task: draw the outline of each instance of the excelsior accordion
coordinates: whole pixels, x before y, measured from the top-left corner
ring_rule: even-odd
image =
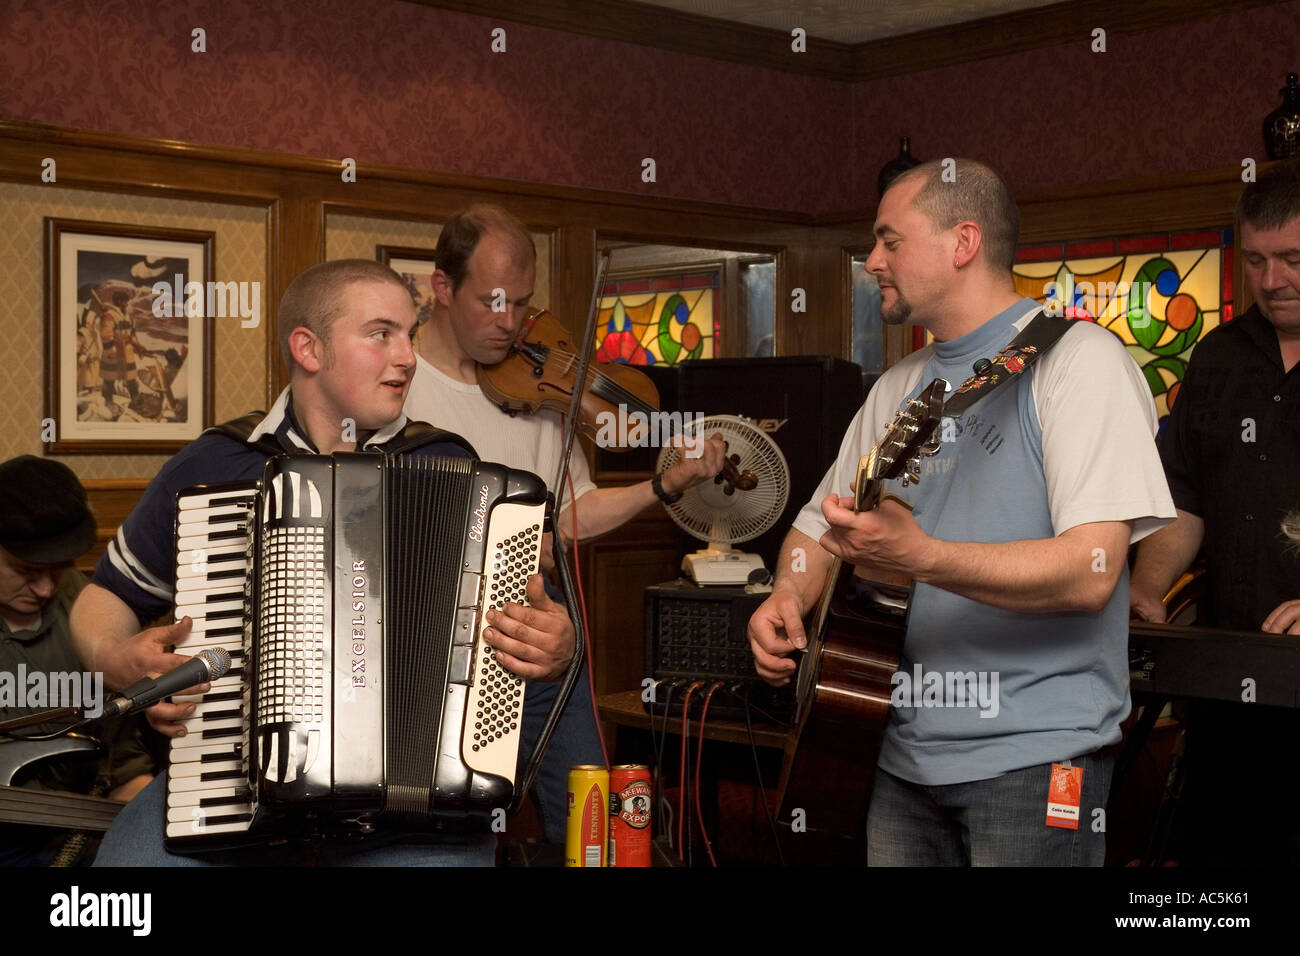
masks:
[[[194,629],[176,653],[191,654],[220,645],[232,652],[233,668],[204,695],[177,699],[198,701],[184,737],[172,739],[165,843],[174,848],[216,848],[302,832],[365,834],[380,828],[417,830],[462,823],[514,804],[525,682],[502,668],[481,636],[486,610],[524,601],[526,579],[537,570],[547,505],[546,485],[531,473],[466,459],[334,454],[272,457],[260,481],[196,487],[179,493],[176,529],[176,621],[190,615]],[[524,787],[549,733],[536,747]]]

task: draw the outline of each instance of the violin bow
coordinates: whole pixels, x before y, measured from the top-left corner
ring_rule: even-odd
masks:
[[[598,255],[596,274],[584,335],[579,341],[583,344],[579,350],[578,365],[574,379],[575,383],[563,429],[563,447],[555,482],[552,486],[556,494],[556,519],[562,507],[565,484],[568,475],[571,452],[581,418],[581,407],[587,375],[592,358],[599,295],[603,285],[610,257],[610,250],[601,250]]]

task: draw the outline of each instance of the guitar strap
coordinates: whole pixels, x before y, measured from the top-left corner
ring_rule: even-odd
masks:
[[[1059,315],[1052,315],[1040,310],[1018,336],[991,360],[981,359],[975,363],[975,374],[960,385],[944,405],[943,415],[947,418],[956,418],[1000,386],[1014,379],[1028,369],[1060,339],[1074,321]]]
[[[944,404],[943,418],[955,419],[999,387],[1023,374],[1061,338],[1074,321],[1040,310],[1013,341],[998,353],[993,360],[981,359],[975,363],[975,374],[960,386]],[[874,605],[893,609],[894,613],[905,614],[910,597],[911,582],[901,578],[887,578],[882,580],[855,579],[855,586],[868,592]],[[913,507],[911,503],[891,493],[884,496],[911,511]]]

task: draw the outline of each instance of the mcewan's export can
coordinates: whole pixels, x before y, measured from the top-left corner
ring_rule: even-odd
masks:
[[[604,867],[607,841],[609,774],[603,767],[592,765],[571,767],[568,775],[566,853],[566,867]]]
[[[611,769],[609,783],[610,796],[608,865],[620,867],[647,867],[651,865],[651,822],[652,792],[649,768],[643,765],[620,765]]]

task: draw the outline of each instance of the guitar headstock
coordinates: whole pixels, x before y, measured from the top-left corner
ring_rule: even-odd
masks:
[[[886,433],[860,462],[857,483],[857,510],[862,511],[869,498],[877,495],[879,483],[902,476],[904,484],[919,482],[919,461],[921,457],[935,454],[939,447],[937,432],[941,420],[947,384],[943,379],[935,379],[904,407],[886,427]]]

